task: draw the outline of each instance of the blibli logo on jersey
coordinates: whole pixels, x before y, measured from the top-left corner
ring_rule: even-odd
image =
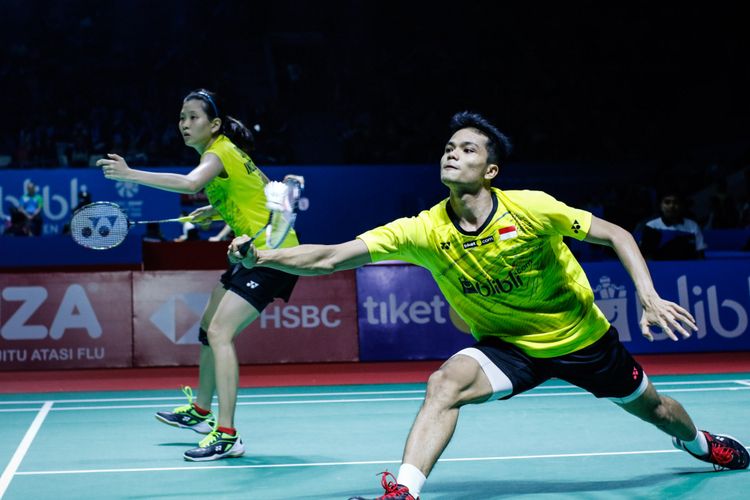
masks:
[[[515,289],[523,286],[523,282],[517,272],[510,271],[507,276],[503,279],[496,278],[479,281],[470,280],[466,278],[459,278],[464,294],[478,294],[482,296],[488,296],[503,293],[510,293]]]

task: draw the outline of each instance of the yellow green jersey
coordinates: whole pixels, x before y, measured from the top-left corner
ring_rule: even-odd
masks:
[[[225,173],[212,179],[205,187],[205,192],[211,205],[217,210],[223,219],[232,229],[236,235],[246,234],[252,236],[269,221],[269,211],[266,207],[266,198],[263,187],[268,183],[268,179],[257,167],[249,156],[224,135],[219,135],[203,154],[214,154],[221,160]],[[280,246],[281,248],[299,245],[297,236],[292,228]],[[265,231],[254,242],[256,247],[262,249],[266,248]]]
[[[570,207],[541,191],[504,191],[492,188],[493,211],[482,227],[472,233],[462,229],[447,199],[414,217],[402,218],[357,236],[367,245],[372,262],[393,259],[413,263],[429,270],[450,305],[469,326],[475,339],[496,336],[519,347],[530,356],[544,358],[564,355],[588,346],[600,338],[610,328],[607,319],[594,303],[594,294],[583,270],[563,240],[564,235],[583,240],[591,227],[592,213]]]

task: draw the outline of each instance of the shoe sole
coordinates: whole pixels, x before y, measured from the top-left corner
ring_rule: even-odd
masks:
[[[200,434],[207,435],[213,430],[212,427],[204,422],[191,426],[185,425],[165,419],[157,414],[155,417],[157,420],[170,426],[184,429],[188,429]]]
[[[184,454],[183,457],[186,461],[200,462],[205,461],[212,461],[227,458],[238,458],[244,455],[245,451],[244,444],[242,444],[241,447],[234,447],[228,452],[223,454],[210,456],[211,457],[190,457]]]

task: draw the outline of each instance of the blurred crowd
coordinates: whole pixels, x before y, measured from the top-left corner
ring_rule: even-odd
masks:
[[[748,67],[737,63],[746,52],[746,40],[724,25],[740,20],[724,12],[721,23],[705,23],[701,38],[675,25],[664,34],[672,9],[655,5],[646,17],[626,8],[614,16],[570,12],[565,6],[549,6],[544,15],[520,5],[466,4],[462,16],[472,22],[452,24],[449,37],[441,27],[441,21],[418,3],[399,5],[397,16],[390,4],[355,0],[327,9],[314,2],[218,2],[209,7],[197,0],[153,2],[134,0],[47,2],[5,1],[6,16],[0,17],[0,89],[9,119],[0,121],[0,168],[88,167],[107,152],[116,152],[136,166],[195,165],[195,151],[184,146],[176,125],[182,97],[196,86],[216,90],[227,104],[226,112],[240,119],[256,133],[257,164],[436,164],[442,150],[449,116],[463,108],[483,112],[511,137],[515,147],[511,163],[501,175],[500,186],[511,176],[529,189],[544,189],[634,231],[659,212],[660,194],[667,185],[683,192],[686,212],[704,229],[749,227],[750,221],[749,189],[742,173],[750,163],[750,138],[745,134]],[[533,164],[561,164],[539,185]],[[718,14],[703,8],[685,8],[683,16],[702,20]]]
[[[515,141],[515,161],[678,161],[697,157],[707,163],[715,146],[741,154],[749,148],[741,112],[745,98],[746,66],[735,64],[746,54],[744,37],[708,24],[699,40],[676,26],[668,37],[662,19],[671,19],[671,8],[655,6],[646,17],[625,8],[614,17],[594,12],[573,13],[564,6],[549,6],[545,15],[525,6],[475,2],[462,7],[467,22],[453,25],[449,36],[439,27],[442,20],[421,3],[395,4],[356,0],[325,9],[315,2],[220,2],[209,7],[197,0],[150,2],[134,0],[47,2],[4,0],[5,16],[0,16],[0,90],[12,119],[0,121],[0,161],[10,168],[91,165],[92,158],[114,150],[137,164],[150,166],[193,164],[194,153],[182,145],[176,126],[181,98],[194,87],[206,87],[218,92],[228,104],[226,111],[257,130],[259,163],[292,164],[423,163],[437,161],[450,115],[465,108],[483,112]],[[691,7],[683,16],[705,20],[712,12]]]

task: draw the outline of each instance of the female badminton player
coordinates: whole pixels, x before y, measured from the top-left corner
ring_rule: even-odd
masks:
[[[239,369],[233,338],[258,317],[263,309],[276,298],[288,300],[298,277],[277,270],[261,268],[248,269],[236,264],[225,272],[214,289],[201,319],[199,337],[201,344],[198,392],[194,401],[190,388],[185,389],[189,404],[167,411],[157,412],[156,418],[166,424],[206,434],[197,447],[186,451],[183,458],[192,461],[205,461],[244,455],[244,445],[234,425]],[[217,218],[223,219],[236,234],[253,234],[267,223],[269,217],[264,189],[269,180],[256,166],[249,155],[253,145],[253,134],[239,121],[225,114],[218,96],[203,88],[189,93],[183,100],[179,120],[179,129],[186,145],[200,153],[199,165],[187,174],[147,172],[129,167],[124,158],[114,153],[97,161],[106,178],[134,183],[180,193],[195,193],[204,188],[210,204],[191,213],[193,223],[201,224]],[[297,235],[291,230],[279,247],[298,246]],[[218,417],[213,416],[211,409],[214,392],[218,397]],[[265,246],[265,234],[260,234],[254,244],[261,249]]]

